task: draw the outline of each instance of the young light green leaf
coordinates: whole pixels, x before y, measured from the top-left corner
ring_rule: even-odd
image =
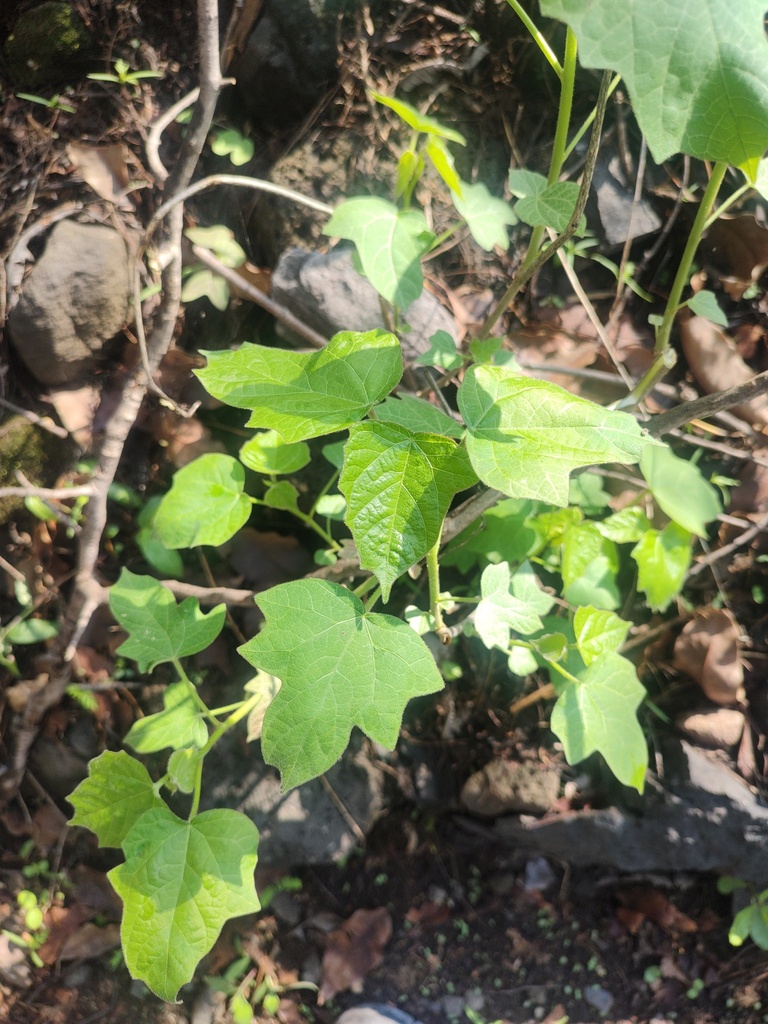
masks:
[[[544,547],[546,540],[540,540],[529,519],[534,508],[530,501],[519,499],[503,499],[484,514],[479,527],[475,522],[457,537],[441,558],[442,564],[458,566],[465,573],[475,564],[510,562],[517,565]]]
[[[496,245],[505,250],[509,247],[509,238],[507,227],[515,225],[518,219],[511,206],[504,201],[492,195],[483,183],[470,184],[462,183],[461,193],[453,192],[452,198],[457,211],[466,222],[474,239],[481,248],[490,253]]]
[[[606,491],[602,477],[593,471],[585,471],[570,478],[569,495],[569,505],[576,505],[582,509],[587,516],[599,515],[602,511],[609,507],[611,495]]]
[[[402,619],[366,611],[358,598],[337,584],[315,579],[291,582],[273,588],[259,595],[258,601],[267,621],[261,632],[239,650],[251,664],[281,678],[282,686],[265,714],[261,749],[265,760],[281,769],[283,788],[290,789],[326,771],[342,754],[355,724],[375,741],[392,750],[396,742],[406,701],[442,689],[443,681],[428,647]]]
[[[554,599],[542,590],[538,580],[527,560],[512,576],[508,562],[488,565],[482,574],[481,585],[481,600],[476,608],[474,625],[477,633],[487,648],[498,647],[502,649],[508,648],[511,630],[526,637],[544,628],[540,616],[545,614],[551,609]]]
[[[505,338],[501,337],[496,338],[478,339],[473,340],[470,344],[470,353],[474,361],[479,364],[492,363],[498,352],[503,348]]]
[[[281,481],[267,489],[263,499],[264,504],[271,508],[292,511],[298,510],[298,492],[295,486],[287,481]]]
[[[447,371],[452,371],[461,367],[463,363],[462,357],[457,350],[456,342],[447,331],[439,330],[430,338],[430,348],[416,359],[415,363],[419,365],[438,367]]]
[[[464,186],[455,169],[453,157],[445,144],[441,139],[434,137],[427,142],[425,149],[428,156],[439,175],[451,192],[461,196],[463,192]]]
[[[603,536],[617,543],[635,543],[640,540],[650,527],[650,523],[644,510],[637,506],[629,506],[603,520],[595,523],[597,528]]]
[[[515,168],[509,171],[509,185],[511,193],[518,198],[522,198],[539,195],[547,189],[547,178],[542,174],[521,168]]]
[[[242,446],[239,453],[240,461],[248,468],[257,473],[268,475],[281,475],[294,473],[305,467],[310,461],[311,457],[309,448],[304,442],[286,443],[275,430],[265,430],[257,433]]]
[[[396,423],[414,432],[441,434],[448,437],[461,438],[464,434],[463,426],[431,403],[408,395],[401,395],[400,397],[388,396],[384,402],[375,407],[375,416],[378,421]]]
[[[618,6],[614,0],[542,0],[541,7],[544,16],[558,18],[570,25],[579,41],[579,60],[585,67],[613,69],[623,75],[641,130],[658,165],[679,151],[704,160],[724,160],[737,167],[762,157],[768,145],[768,50],[763,25],[765,7],[761,0],[741,0],[737,17],[726,0],[626,0]]]
[[[136,521],[139,528],[136,533],[135,538],[136,544],[149,565],[158,572],[165,576],[179,579],[184,576],[184,564],[181,556],[178,551],[167,548],[162,542],[155,529],[154,520],[161,501],[161,496],[153,496],[142,507]]]
[[[179,749],[175,749],[169,757],[167,770],[170,783],[177,788],[180,792],[189,794],[194,791],[199,773],[202,760],[202,752],[200,748],[190,747],[186,747]]]
[[[621,598],[616,582],[619,565],[618,553],[614,543],[602,535],[593,522],[584,522],[568,526],[564,536],[561,569],[563,580],[563,598],[574,606],[592,604],[601,609],[612,610],[619,606]]]
[[[626,637],[630,624],[610,611],[599,610],[591,606],[582,606],[577,608],[574,617],[574,630],[579,651],[586,665],[590,665],[598,657],[604,654],[618,652]]]
[[[646,449],[640,461],[640,468],[659,507],[675,522],[686,530],[701,537],[707,537],[707,524],[715,520],[722,511],[722,504],[717,490],[707,481],[694,463],[676,456],[667,446]]]
[[[124,738],[124,742],[141,754],[153,753],[168,748],[179,749],[190,746],[202,749],[208,739],[208,729],[200,707],[188,683],[177,683],[168,687],[163,696],[164,710],[136,720]]]
[[[403,211],[388,201],[378,197],[358,197],[341,202],[322,231],[325,235],[351,240],[356,246],[364,274],[379,294],[401,310],[406,310],[421,294],[423,287],[423,277],[420,260],[426,249],[423,236],[428,235],[428,226],[422,214],[416,210]]]
[[[649,608],[654,611],[664,611],[682,588],[691,559],[691,533],[672,521],[661,532],[650,528],[633,549],[631,555],[638,567],[638,588],[645,594]]]
[[[164,806],[145,767],[124,751],[105,751],[89,762],[89,774],[68,798],[76,812],[68,824],[81,826],[95,833],[101,847],[119,847],[144,812]]]
[[[347,520],[359,552],[361,565],[372,570],[381,582],[383,601],[388,600],[393,582],[412,565],[420,560],[438,540],[443,521],[454,495],[478,482],[466,453],[452,440],[440,435],[412,432],[396,424],[376,421],[358,424],[350,430],[339,487],[347,500]]]
[[[205,268],[193,271],[186,279],[181,290],[181,302],[189,303],[203,297],[207,297],[213,306],[220,311],[227,310],[230,298],[230,291],[227,283],[222,277]]]
[[[757,946],[764,950],[768,950],[768,902],[763,898],[756,902],[752,902],[737,913],[731,925],[728,936],[730,944],[734,946],[741,946],[747,937],[751,937]]]
[[[215,225],[210,227],[198,227],[186,229],[184,234],[192,243],[212,251],[220,262],[231,269],[241,266],[246,261],[246,253],[236,241],[233,232],[228,228],[222,225]]]
[[[254,154],[254,144],[252,140],[233,129],[219,131],[211,141],[211,148],[215,155],[229,157],[231,163],[235,166],[241,166],[249,162]]]
[[[697,293],[688,300],[686,304],[695,315],[701,316],[720,326],[728,327],[728,319],[720,306],[714,293],[708,290],[702,290]]]
[[[424,162],[422,157],[413,150],[409,149],[403,152],[398,163],[398,168],[395,195],[397,199],[403,197],[405,202],[409,201],[413,190],[424,169]]]
[[[340,493],[332,493],[324,495],[317,499],[315,506],[315,511],[317,515],[340,521],[344,520],[346,513],[346,500]]]
[[[519,219],[532,226],[542,226],[551,227],[559,233],[566,228],[576,206],[579,188],[575,182],[557,182],[546,187],[542,192],[519,199],[514,208],[515,213]]]
[[[196,598],[188,597],[179,605],[169,590],[150,577],[135,575],[123,567],[119,578],[110,591],[110,607],[116,619],[129,634],[129,638],[118,648],[118,653],[135,660],[141,672],[148,672],[160,663],[197,653],[205,649],[216,639],[224,624],[226,607],[222,604],[203,614]]]
[[[183,821],[165,807],[146,811],[127,835],[123,844],[126,861],[107,874],[124,905],[121,935],[125,961],[132,975],[141,979],[158,997],[172,1003],[180,987],[191,980],[198,962],[213,946],[226,920],[261,909],[253,883],[259,832],[247,816],[228,809],[211,810],[196,816],[192,821]]]
[[[163,497],[154,519],[154,529],[159,539],[167,548],[176,549],[204,545],[218,546],[230,539],[248,520],[251,510],[251,501],[244,493],[245,473],[242,465],[231,456],[209,452],[175,472],[171,488]]]
[[[39,643],[56,637],[60,631],[60,627],[58,623],[36,618],[26,618],[16,623],[5,631],[3,638],[11,644],[28,645]]]
[[[615,653],[605,653],[593,660],[577,683],[567,683],[555,704],[551,718],[551,728],[563,744],[565,755],[569,764],[576,764],[596,751],[602,754],[610,769],[622,784],[643,791],[648,756],[645,738],[635,713],[645,696],[645,690],[637,678],[635,667],[626,659]]]
[[[375,330],[366,333],[344,332],[335,335],[324,349],[309,354],[264,347],[246,343],[233,352],[205,352],[209,365],[196,373],[207,390],[215,397],[235,407],[253,410],[249,426],[276,429],[286,442],[296,442],[345,429],[364,417],[373,405],[390,393],[402,376],[403,368],[399,342],[395,336],[385,331]]]
[[[371,90],[370,95],[377,102],[393,110],[406,124],[417,132],[452,141],[462,145],[466,145],[466,140],[459,132],[444,126],[434,118],[422,114],[415,108],[407,103]]]
[[[566,635],[560,632],[547,633],[533,640],[536,651],[545,662],[549,662],[560,663],[568,656],[568,641]]]
[[[567,506],[569,472],[575,468],[602,462],[634,463],[638,461],[647,446],[656,442],[644,434],[634,417],[622,412],[608,410],[571,394],[549,382],[527,378],[501,367],[478,365],[468,368],[458,392],[458,404],[467,427],[467,447],[473,467],[484,483],[514,497],[528,497],[561,506]]]

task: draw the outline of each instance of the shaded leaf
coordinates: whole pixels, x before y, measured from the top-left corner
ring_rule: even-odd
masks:
[[[516,224],[518,219],[511,206],[503,200],[492,195],[483,183],[472,184],[462,183],[461,193],[455,192],[452,197],[456,209],[466,222],[474,239],[481,248],[490,252],[497,246],[505,250],[509,247],[509,238],[507,227]]]
[[[526,560],[513,575],[508,562],[486,566],[481,579],[481,599],[475,613],[475,629],[486,646],[506,649],[509,645],[511,631],[526,637],[544,628],[540,615],[545,615],[552,607],[555,599],[544,592],[530,564]]]
[[[541,226],[552,227],[556,232],[561,232],[567,227],[577,203],[579,187],[575,182],[556,182],[538,193],[519,199],[513,210],[518,218],[531,226]]]
[[[120,847],[129,832],[144,813],[164,806],[145,767],[125,752],[105,751],[89,762],[89,777],[81,782],[68,798],[75,810],[69,825],[79,825],[95,833],[102,847]]]
[[[601,609],[612,610],[619,606],[621,598],[615,579],[619,569],[619,557],[614,543],[603,536],[592,521],[570,525],[565,533],[562,552],[561,569],[563,580],[563,598],[574,605],[593,605]]]
[[[707,524],[715,520],[722,511],[722,504],[717,490],[705,479],[697,466],[689,461],[678,457],[667,447],[655,447],[644,450],[639,466],[659,507],[675,522],[684,529],[701,537],[707,537]]]
[[[239,453],[240,461],[248,468],[255,472],[268,475],[280,475],[294,473],[303,468],[309,463],[311,457],[309,447],[303,442],[286,443],[275,430],[265,430],[257,433],[242,446]]]
[[[430,337],[430,348],[415,360],[416,365],[435,366],[448,371],[452,371],[461,367],[463,363],[461,355],[457,350],[456,342],[447,331],[440,330]]]
[[[375,407],[376,420],[398,424],[414,432],[423,432],[442,435],[455,438],[461,438],[465,432],[463,426],[444,412],[425,400],[406,395],[397,396],[388,396],[384,402]],[[341,468],[341,460],[337,468]]]
[[[691,559],[691,533],[672,521],[661,532],[650,528],[633,549],[631,555],[638,567],[638,587],[645,595],[649,608],[654,611],[664,611],[682,588]]]
[[[416,108],[405,102],[374,91],[370,91],[371,97],[377,102],[391,109],[407,124],[417,132],[456,142],[462,145],[466,145],[466,140],[458,131],[444,126],[434,118],[419,112]]]
[[[208,731],[201,707],[188,683],[177,683],[168,687],[163,696],[164,710],[136,720],[123,740],[138,753],[146,754],[156,752],[170,747],[176,750],[189,746],[202,748],[208,740]]]

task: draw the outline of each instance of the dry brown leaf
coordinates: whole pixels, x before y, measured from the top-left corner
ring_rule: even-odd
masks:
[[[154,433],[157,441],[165,449],[167,458],[177,468],[182,468],[200,456],[212,452],[225,454],[225,446],[220,442],[212,439],[211,430],[195,417],[184,418],[166,409],[160,411],[154,425]]]
[[[93,436],[94,416],[100,403],[101,393],[99,389],[91,384],[75,389],[65,389],[50,391],[46,398],[53,406],[62,425],[70,434],[77,445],[84,450],[90,448]]]
[[[53,906],[46,912],[44,920],[48,933],[45,943],[38,949],[38,953],[43,962],[49,965],[56,962],[65,943],[80,927],[84,921],[89,915],[87,910],[78,904],[68,907]]]
[[[269,295],[271,286],[271,271],[266,269],[259,268],[247,261],[235,270],[235,273],[242,278],[248,283],[266,295]],[[248,299],[249,297],[245,292],[240,290],[233,282],[229,282],[230,292],[235,296],[241,298]]]
[[[61,949],[59,959],[63,961],[94,959],[120,946],[120,926],[116,922],[100,927],[92,922],[87,922],[68,938]]]
[[[715,703],[723,705],[737,704],[744,699],[743,680],[743,669],[739,642],[740,630],[734,618],[727,610],[709,608],[687,623],[675,643],[673,664],[678,670],[686,674],[699,684],[707,697]]]
[[[128,148],[123,142],[100,147],[70,143],[67,148],[67,155],[73,167],[87,184],[103,199],[125,209],[132,209],[132,203],[127,199],[130,177],[127,164]]]
[[[322,965],[322,980],[318,996],[318,1004],[322,1005],[340,992],[350,990],[360,994],[366,975],[381,962],[384,947],[392,935],[392,920],[384,907],[373,910],[358,909],[339,928],[328,935]]]
[[[681,316],[679,322],[682,345],[690,369],[705,394],[712,394],[747,382],[756,375],[740,356],[732,339],[722,330],[705,318],[697,316]],[[730,409],[733,413],[748,423],[768,426],[768,397],[759,397]]]
[[[735,746],[740,740],[744,729],[745,721],[743,712],[732,708],[722,707],[715,710],[687,713],[677,718],[675,724],[685,735],[699,745],[714,749],[726,750]]]
[[[617,896],[626,909],[642,914],[646,918],[665,930],[674,933],[690,933],[698,931],[698,927],[695,921],[680,911],[661,891],[650,886],[635,886],[618,891]]]
[[[412,907],[407,913],[405,919],[412,925],[418,927],[437,927],[445,923],[450,919],[451,913],[450,907],[445,903],[426,902],[419,907]]]
[[[705,242],[705,250],[709,258],[724,275],[722,279],[723,287],[734,300],[739,301],[748,287],[759,279],[768,265],[768,230],[749,213],[732,217],[720,217],[710,229]]]

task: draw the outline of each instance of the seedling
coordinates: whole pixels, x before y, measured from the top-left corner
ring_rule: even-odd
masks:
[[[37,104],[52,110],[75,114],[76,108],[64,100],[60,94],[56,94],[49,99],[34,94],[30,94],[19,92],[16,97]]]
[[[87,76],[90,80],[112,83],[122,86],[128,86],[137,91],[141,80],[162,78],[162,73],[149,70],[131,70],[130,66],[123,58],[119,58],[114,61],[114,73],[92,73]]]

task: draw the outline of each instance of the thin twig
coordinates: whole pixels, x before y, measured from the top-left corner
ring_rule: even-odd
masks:
[[[746,382],[712,395],[705,396],[682,404],[673,409],[655,416],[647,423],[647,430],[654,436],[660,436],[695,419],[703,419],[751,400],[768,392],[768,371],[764,371]]]
[[[159,581],[178,598],[183,599],[190,597],[196,598],[200,604],[208,606],[223,603],[229,606],[237,606],[252,607],[256,596],[254,591],[217,585],[209,587],[205,587],[186,583],[182,581],[166,579]]]
[[[32,497],[57,501],[80,497],[91,497],[94,493],[94,486],[86,485],[58,488],[49,488],[39,487],[31,483],[25,486],[16,486],[0,487],[0,498],[15,497],[27,498]]]
[[[177,101],[155,120],[149,130],[145,147],[145,152],[148,165],[157,180],[162,183],[168,178],[169,174],[159,157],[159,148],[162,135],[166,129],[183,111],[196,102],[201,91],[197,87]]]
[[[328,339],[317,332],[235,270],[224,265],[208,250],[198,245],[193,245],[192,249],[195,256],[211,270],[220,276],[235,290],[241,292],[253,302],[263,308],[289,329],[298,334],[314,347],[320,349],[326,347]]]
[[[730,543],[710,552],[703,557],[697,560],[696,564],[691,568],[687,575],[688,580],[700,574],[706,568],[718,561],[729,556],[749,543],[768,527],[768,513],[766,513],[754,524],[748,528],[738,537]]]
[[[41,417],[34,413],[21,407],[17,406],[4,398],[0,398],[0,405],[17,415],[21,416],[34,425],[39,427],[60,438],[65,439],[69,437],[69,432],[64,428],[57,425],[48,417]]]

